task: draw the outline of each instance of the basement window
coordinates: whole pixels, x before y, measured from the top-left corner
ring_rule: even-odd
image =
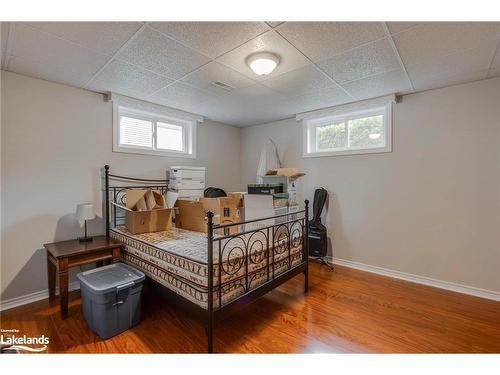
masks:
[[[353,109],[352,105],[344,110],[336,110],[329,115],[322,111],[316,116],[312,115],[302,118],[304,143],[303,157],[312,157],[346,155],[388,152],[392,151],[391,133],[392,102],[388,102],[367,107],[365,106],[361,109]]]
[[[113,151],[118,152],[165,156],[195,158],[196,132],[197,120],[190,118],[185,118],[163,113],[161,110],[156,111],[152,106],[147,107],[130,105],[130,103],[123,103],[116,101],[113,104]]]

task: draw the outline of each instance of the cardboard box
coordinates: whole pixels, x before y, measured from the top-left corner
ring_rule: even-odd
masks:
[[[266,176],[285,176],[289,178],[290,181],[295,180],[300,177],[305,176],[305,173],[300,173],[297,168],[279,168],[275,169],[272,169],[267,171],[265,175]]]
[[[170,178],[168,187],[170,188],[168,189],[179,190],[204,190],[205,188],[205,181],[200,179],[180,179]]]
[[[172,227],[172,209],[159,209],[148,211],[137,211],[125,210],[125,223],[128,231],[134,234],[138,234],[170,230]]]
[[[219,223],[222,224],[238,223],[240,220],[239,210],[238,207],[240,203],[240,199],[238,197],[234,197],[228,196],[229,197],[209,198],[201,198],[200,201],[207,210],[213,212],[219,216]],[[239,226],[232,226],[216,232],[219,234],[234,234],[239,232]]]
[[[298,204],[297,199],[297,186],[299,178],[305,175],[305,173],[300,173],[297,168],[280,168],[276,169],[268,170],[263,178],[263,183],[270,184],[283,183],[285,191],[288,195],[288,202],[290,206]]]
[[[236,223],[240,221],[239,211],[240,199],[237,197],[222,197],[218,198],[201,198],[192,200],[182,199],[177,200],[176,205],[178,212],[176,215],[176,227],[194,231],[203,232],[207,232],[207,212],[210,211],[214,213],[214,223],[219,224]],[[223,230],[215,231],[218,235],[239,233],[239,226],[233,226]]]
[[[178,193],[178,197],[181,198],[189,199],[202,198],[204,195],[204,189],[183,189],[179,190],[172,190]]]
[[[205,180],[205,175],[206,167],[180,166],[171,166],[170,169],[169,174],[166,178],[175,179],[198,179]]]
[[[199,201],[194,199],[178,199],[176,203],[177,210],[175,218],[176,227],[188,230],[199,232],[207,232],[207,219],[206,215],[207,211]],[[219,223],[219,216],[215,215],[213,222],[215,223]]]
[[[128,189],[126,192],[126,207],[120,206],[125,212],[125,223],[127,230],[133,234],[138,234],[168,230],[172,228],[172,208],[166,208],[164,198],[159,192],[151,190],[135,189]]]
[[[236,200],[237,204],[237,208],[241,208],[244,207],[244,198],[245,194],[248,194],[245,192],[230,192],[226,194],[230,197]]]

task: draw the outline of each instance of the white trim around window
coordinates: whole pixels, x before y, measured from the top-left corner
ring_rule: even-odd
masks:
[[[142,101],[113,94],[109,96],[113,103],[113,151],[118,152],[162,156],[186,158],[196,158],[197,123],[204,120],[200,116]]]
[[[395,95],[326,109],[297,115],[297,120],[302,120],[303,140],[303,157],[319,157],[392,152],[392,105],[395,100]]]

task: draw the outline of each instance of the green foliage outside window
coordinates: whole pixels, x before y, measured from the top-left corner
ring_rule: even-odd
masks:
[[[348,127],[349,147],[359,147],[384,146],[384,139],[382,135],[383,129],[383,115],[360,118],[348,121]],[[316,128],[317,150],[327,150],[347,147],[347,136],[345,123],[334,123]]]
[[[319,127],[316,129],[316,133],[318,149],[321,150],[339,148],[345,147],[346,143],[346,131],[344,122],[337,124],[333,124]]]

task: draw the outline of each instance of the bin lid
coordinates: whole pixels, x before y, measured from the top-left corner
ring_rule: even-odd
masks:
[[[76,274],[79,281],[84,284],[96,294],[103,294],[115,290],[115,289],[129,285],[131,286],[136,283],[141,282],[145,279],[144,273],[130,266],[123,263],[115,263],[110,265],[83,272]]]

